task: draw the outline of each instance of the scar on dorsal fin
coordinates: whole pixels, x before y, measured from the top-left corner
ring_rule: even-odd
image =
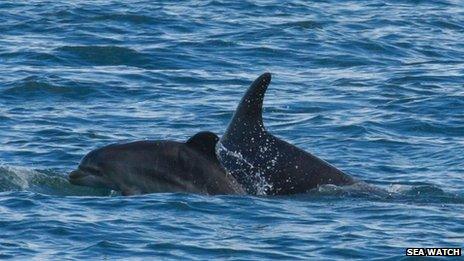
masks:
[[[216,159],[215,148],[216,144],[219,140],[219,137],[215,134],[211,132],[205,131],[196,134],[187,140],[186,143],[188,146],[204,154],[209,157]]]
[[[264,129],[263,121],[262,116],[262,110],[265,93],[271,81],[271,74],[267,72],[257,78],[250,86],[240,102],[229,125],[229,128],[235,128],[239,124],[248,124],[250,128],[257,125],[262,129]],[[226,133],[230,130],[228,129]]]

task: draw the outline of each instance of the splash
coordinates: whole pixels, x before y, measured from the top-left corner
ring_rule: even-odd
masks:
[[[38,193],[51,195],[74,196],[84,195],[101,196],[106,196],[111,195],[111,191],[104,189],[98,189],[76,186],[69,183],[65,175],[67,175],[53,170],[36,170],[24,167],[0,165],[0,192],[11,191],[28,191]]]
[[[267,195],[272,189],[272,185],[265,177],[260,169],[245,159],[241,153],[227,149],[221,142],[218,142],[216,146],[216,153],[222,165],[227,171],[231,175],[238,180],[239,183],[246,186],[246,190],[251,194],[262,195]]]
[[[30,178],[37,174],[35,172],[24,168],[18,168],[20,167],[14,168],[9,166],[1,165],[0,168],[0,191],[19,190],[26,190],[29,186]]]
[[[322,185],[309,191],[304,195],[296,195],[296,197],[327,198],[359,198],[373,201],[390,202],[395,202],[409,204],[464,204],[464,196],[463,194],[446,191],[433,184],[410,185],[398,184],[391,184],[387,187],[374,185],[361,181],[360,181],[348,186],[339,186],[331,184]]]

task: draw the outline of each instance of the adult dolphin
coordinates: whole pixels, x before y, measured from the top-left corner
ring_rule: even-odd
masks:
[[[232,176],[228,174],[220,164],[215,153],[215,146],[219,138],[213,132],[199,132],[186,142],[166,141],[140,141],[123,144],[114,144],[91,151],[82,160],[77,170],[71,172],[68,177],[71,184],[93,187],[101,187],[121,191],[123,195],[130,195],[163,192],[176,192],[206,194],[244,194],[245,192]]]
[[[262,117],[262,109],[264,96],[271,79],[271,73],[264,73],[253,82],[239,104],[227,129],[217,145],[217,153],[222,164],[246,189],[249,194],[285,195],[303,193],[324,184],[345,185],[354,184],[354,179],[325,161],[274,136],[265,129]]]

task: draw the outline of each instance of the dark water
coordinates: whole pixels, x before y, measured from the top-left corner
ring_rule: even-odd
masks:
[[[179,1],[156,3],[149,1],[0,1],[0,258],[73,259],[164,258],[213,259],[289,259],[404,258],[405,247],[464,247],[464,5],[462,1],[375,1],[239,1]],[[240,98],[252,80],[264,71],[273,72],[273,79],[265,101],[265,124],[273,134],[315,154],[354,176],[378,188],[360,186],[345,188],[327,186],[306,195],[285,197],[227,196],[206,196],[179,194],[157,194],[122,198],[107,191],[71,186],[65,179],[66,173],[76,167],[82,156],[92,149],[111,143],[144,139],[165,139],[184,140],[198,131],[209,130],[222,135]]]

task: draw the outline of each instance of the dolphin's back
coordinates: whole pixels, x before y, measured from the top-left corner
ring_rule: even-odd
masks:
[[[212,135],[200,135],[192,137],[188,142],[164,141],[142,141],[120,144],[113,144],[92,151],[85,156],[79,166],[78,170],[72,172],[70,181],[77,185],[94,186],[105,184],[111,185],[111,189],[119,190],[125,195],[167,192],[196,193],[203,194],[244,194],[243,189],[232,176],[228,175],[215,156],[214,147],[216,140],[205,140],[205,137],[211,139]]]
[[[241,183],[246,187],[249,193],[258,194],[286,195],[287,194],[304,193],[311,189],[323,184],[329,184],[344,185],[353,183],[353,179],[327,162],[272,135],[265,129],[262,119],[262,107],[265,93],[272,77],[269,73],[265,73],[256,79],[251,85],[242,99],[225,133],[221,139],[217,150],[221,162],[228,171]]]

